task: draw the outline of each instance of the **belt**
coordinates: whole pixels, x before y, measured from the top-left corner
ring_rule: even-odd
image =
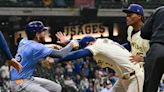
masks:
[[[130,77],[131,76],[135,75],[135,71],[134,71],[130,73]]]
[[[18,85],[23,83],[25,81],[22,79],[17,79],[19,80],[15,80],[15,83]]]
[[[21,79],[15,80],[15,83],[18,85],[24,83],[25,80],[30,80],[34,78],[28,78],[26,79]]]
[[[135,71],[132,71],[134,72],[124,74],[122,78],[123,79],[127,79],[134,75],[135,75]]]

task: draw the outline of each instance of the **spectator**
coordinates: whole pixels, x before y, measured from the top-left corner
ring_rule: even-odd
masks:
[[[110,80],[107,80],[105,83],[105,88],[103,88],[101,92],[112,92],[112,84]]]
[[[90,71],[87,63],[85,63],[83,68],[82,69],[82,74],[87,77],[89,77],[89,73]]]
[[[65,2],[65,0],[55,0],[55,7],[62,8],[62,7],[65,8],[67,6]]]
[[[73,65],[71,61],[67,62],[66,63],[65,70],[66,68],[65,74],[69,76],[72,76],[73,78]]]
[[[23,38],[21,33],[20,33],[18,38],[17,39],[17,45],[19,45],[19,43]]]
[[[84,62],[82,58],[80,59],[74,60],[74,71],[76,74],[80,74],[81,72],[81,71],[83,65],[83,61]]]
[[[83,78],[80,83],[80,88],[81,86],[82,90],[86,90],[89,86],[89,82],[86,76],[83,76]]]
[[[78,90],[75,83],[70,76],[66,76],[65,80],[64,81],[65,86],[68,86],[73,88],[77,90]]]
[[[103,74],[103,72],[101,71],[97,71],[96,73],[96,77],[94,85],[94,91],[96,92],[100,92],[102,90],[104,81]]]
[[[55,75],[59,77],[62,75],[64,75],[64,71],[65,71],[63,67],[62,67],[60,63],[58,63],[55,70]]]
[[[53,5],[53,0],[42,0],[44,7],[52,7]]]
[[[94,82],[89,82],[89,87],[83,92],[94,92]]]

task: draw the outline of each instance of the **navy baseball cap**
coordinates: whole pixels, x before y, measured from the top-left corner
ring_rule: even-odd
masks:
[[[89,42],[97,40],[92,36],[87,36],[83,37],[80,41],[79,39],[79,44],[80,48],[84,48],[88,45],[88,41]]]
[[[142,6],[138,4],[129,4],[131,5],[127,8],[129,9],[124,9],[123,12],[128,13],[136,13],[142,16],[144,16],[144,11]]]

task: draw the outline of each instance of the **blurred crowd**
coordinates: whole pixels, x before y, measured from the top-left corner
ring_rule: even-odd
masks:
[[[112,89],[112,85],[116,82],[117,78],[115,75],[114,71],[108,68],[104,69],[99,68],[99,65],[98,67],[93,59],[94,58],[87,57],[85,58],[83,60],[83,58],[72,61],[70,61],[59,63],[55,63],[50,67],[45,64],[46,63],[41,63],[37,68],[35,72],[35,76],[40,76],[54,81],[62,85],[63,89],[62,92],[105,92],[107,91],[102,91],[106,89],[110,90]],[[41,68],[41,66],[46,67],[48,68]],[[108,91],[106,92],[111,92],[109,91]]]
[[[92,8],[94,7],[99,8],[117,8],[128,7],[126,6],[130,3],[140,3],[146,8],[152,8],[150,9],[163,5],[163,0],[0,0],[0,7],[41,7],[58,8],[69,8],[67,7],[74,8],[79,8],[83,7]]]

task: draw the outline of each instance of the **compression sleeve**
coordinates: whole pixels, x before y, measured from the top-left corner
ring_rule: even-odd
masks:
[[[73,49],[69,43],[68,45],[63,48],[60,50],[54,50],[56,49],[52,50],[52,51],[49,56],[49,57],[56,58],[61,58],[65,56],[67,54]]]
[[[0,47],[5,55],[6,55],[7,59],[10,60],[13,58],[8,46],[6,41],[1,31],[0,32]]]
[[[79,50],[71,52],[62,58],[58,60],[60,61],[57,62],[66,61],[73,60],[85,57],[89,56],[93,56],[93,55],[90,50],[86,49],[82,49],[80,50]]]

